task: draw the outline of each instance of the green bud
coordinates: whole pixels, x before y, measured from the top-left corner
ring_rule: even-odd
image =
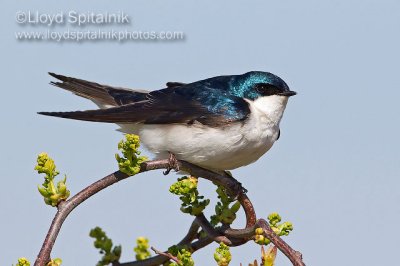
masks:
[[[285,236],[289,235],[290,231],[294,230],[293,229],[293,226],[291,222],[286,222],[282,223],[282,224],[278,226],[279,231],[279,235],[283,236],[284,234]]]
[[[219,266],[228,266],[231,260],[231,254],[228,246],[221,242],[219,247],[216,250],[214,254],[214,258],[218,265]]]
[[[49,193],[48,193],[46,188],[39,186],[38,185],[38,190],[43,197],[48,197],[49,195]]]
[[[118,144],[118,148],[122,153],[123,157],[116,153],[115,157],[118,163],[119,169],[120,171],[129,175],[134,175],[140,172],[140,165],[148,159],[143,156],[139,156],[141,152],[137,151],[140,146],[139,138],[137,135],[127,134],[125,136],[125,140],[121,140]]]
[[[268,218],[269,220],[270,225],[273,231],[280,236],[286,236],[293,230],[293,226],[291,222],[285,222],[281,224],[277,224],[281,221],[281,217],[278,214],[274,213],[272,214],[270,214]]]
[[[185,177],[179,178],[177,182],[171,185],[169,191],[174,194],[180,196],[179,198],[182,202],[180,210],[185,213],[188,213],[195,216],[201,214],[209,203],[211,201],[208,199],[204,199],[204,197],[199,195],[197,188],[197,184],[198,182],[197,178],[184,176]]]
[[[18,259],[18,264],[17,262],[16,266],[30,266],[30,262],[25,258],[23,257]]]
[[[69,197],[70,193],[67,189],[66,184],[66,175],[63,180],[62,180],[57,183],[57,188],[54,184],[54,178],[60,173],[56,170],[56,166],[53,159],[50,158],[47,153],[42,153],[38,155],[37,164],[34,169],[41,173],[45,173],[43,185],[38,187],[39,193],[43,196],[45,203],[52,206],[57,206],[61,200],[65,200]]]
[[[175,263],[176,262],[170,264],[170,266],[194,266],[194,262],[191,256],[191,253],[188,251],[184,249],[183,249],[179,251],[176,257],[180,262],[179,264]]]
[[[99,249],[101,254],[103,254],[103,256],[99,262],[96,264],[99,266],[108,265],[114,262],[119,261],[122,251],[122,249],[120,245],[116,246],[113,247],[113,243],[111,239],[107,237],[106,233],[99,227],[96,227],[90,231],[89,236],[93,238],[95,238],[94,244],[95,248]]]
[[[53,194],[55,195],[51,195],[49,198],[51,201],[57,203],[60,197],[60,195],[58,194]]]
[[[48,190],[50,194],[56,194],[57,192],[57,190],[54,184],[53,180],[51,180],[48,184]]]
[[[63,195],[65,195],[65,194],[67,190],[67,188],[65,184],[61,182],[59,182],[57,186],[58,190],[59,193]]]
[[[264,243],[261,245],[267,245],[271,243],[271,242],[268,238],[264,238]]]
[[[274,226],[281,221],[281,218],[279,214],[277,213],[271,213],[268,217],[269,222],[271,226]]]
[[[150,257],[151,255],[151,254],[148,249],[149,249],[149,241],[147,238],[143,237],[138,237],[136,241],[137,246],[134,249],[135,254],[136,252],[136,260],[138,261],[143,260]]]
[[[44,202],[48,205],[53,206],[52,203],[52,201],[48,198],[44,198]]]

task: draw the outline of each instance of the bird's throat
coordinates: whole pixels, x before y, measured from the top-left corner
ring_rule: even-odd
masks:
[[[273,123],[278,126],[281,120],[288,101],[288,97],[284,96],[272,95],[273,96],[269,96],[261,97],[253,101],[253,106],[259,111],[265,114],[268,119]]]

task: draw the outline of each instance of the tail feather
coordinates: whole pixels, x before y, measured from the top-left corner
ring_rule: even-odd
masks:
[[[50,84],[55,86],[72,92],[77,95],[88,99],[94,102],[99,106],[104,108],[114,106],[119,106],[136,102],[146,100],[148,92],[149,91],[137,90],[136,91],[124,88],[114,87],[108,85],[104,85],[80,79],[65,76],[49,72],[49,76],[50,75],[60,81],[50,82]]]
[[[60,112],[38,112],[38,114],[49,116],[71,119],[79,120],[96,122],[117,123],[137,123],[142,121],[147,117],[139,110],[143,107],[143,103],[138,103],[136,104],[132,104],[104,109],[90,110],[82,111]]]

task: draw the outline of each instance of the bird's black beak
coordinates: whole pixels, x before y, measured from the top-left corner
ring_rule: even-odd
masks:
[[[293,96],[297,94],[295,91],[286,91],[282,92],[277,94],[277,95],[291,97],[289,96]]]

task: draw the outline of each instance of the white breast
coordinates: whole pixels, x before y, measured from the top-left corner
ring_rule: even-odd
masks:
[[[272,99],[271,96],[255,100],[254,102],[247,99],[250,105],[251,115],[245,122],[239,122],[219,128],[213,128],[197,123],[190,125],[177,124],[171,125],[154,125],[150,124],[140,125],[120,125],[123,132],[138,134],[146,148],[155,154],[157,158],[168,158],[168,152],[172,152],[178,158],[204,167],[209,169],[220,170],[228,170],[237,168],[254,162],[270,149],[277,138],[279,133],[279,123],[287,101],[281,100],[279,111],[277,113],[274,108],[269,107]],[[287,98],[285,97],[276,96],[280,98]]]

